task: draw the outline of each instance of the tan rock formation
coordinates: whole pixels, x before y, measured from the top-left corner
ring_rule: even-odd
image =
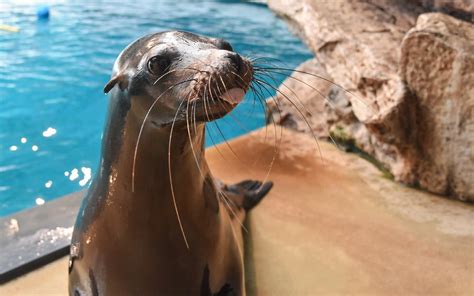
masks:
[[[469,199],[474,200],[474,25],[461,21],[440,13],[422,14],[418,19],[416,28],[410,30],[404,39],[401,48],[400,75],[415,95],[417,107],[416,145],[419,151],[417,170],[416,170],[421,187],[440,194],[452,194],[462,199]]]
[[[472,127],[472,86],[474,82],[472,74],[466,74],[471,66],[473,40],[472,35],[473,25],[441,14],[425,14],[419,18],[416,28],[410,29],[414,26],[418,14],[424,12],[423,8],[410,2],[385,0],[374,3],[361,0],[343,1],[293,1],[269,0],[270,7],[289,22],[296,31],[316,54],[318,61],[306,62],[299,70],[316,73],[334,81],[344,89],[304,74],[296,73],[285,82],[296,94],[288,91],[286,85],[279,88],[290,98],[298,96],[304,103],[310,123],[318,137],[332,136],[349,143],[371,155],[393,174],[396,180],[411,185],[418,185],[432,192],[454,196],[463,199],[474,200],[474,184],[466,180],[473,180],[474,160],[472,149],[463,150],[450,148],[471,145],[474,134]],[[297,111],[281,94],[276,99],[284,116],[280,120],[282,124],[304,132],[309,130]],[[455,109],[438,108],[436,112],[424,110],[433,103],[422,97],[432,95],[426,87],[438,94],[439,105],[450,106],[453,94],[459,94]],[[431,59],[420,50],[419,46],[440,48],[444,44],[447,52],[456,57],[446,60],[448,53]],[[427,71],[438,64],[440,73],[419,73],[425,77],[437,77],[428,85],[428,79],[423,78],[417,79],[417,71]],[[313,88],[298,82],[295,78],[313,86]],[[424,81],[425,85],[417,84],[418,80]],[[403,71],[412,71],[409,77]],[[411,59],[418,61],[411,66]],[[418,42],[409,48],[410,42]],[[441,124],[435,129],[434,122]],[[451,133],[449,138],[442,133]],[[272,114],[277,113],[274,105]],[[417,35],[424,41],[417,41]],[[458,114],[450,114],[456,109]],[[403,49],[399,50],[403,40]],[[327,99],[321,99],[321,93]],[[428,130],[426,126],[434,126]]]
[[[309,133],[314,132],[318,138],[327,138],[329,135],[328,114],[325,106],[326,102],[326,98],[332,88],[331,84],[315,76],[309,76],[299,73],[293,73],[293,75],[281,84],[279,91],[281,92],[276,99],[277,104],[274,100],[268,100],[272,115],[269,119],[269,125],[273,121],[281,125],[303,132]],[[315,59],[312,59],[305,62],[298,67],[298,70],[312,73],[319,76],[329,78],[329,76],[323,66]]]
[[[474,22],[474,0],[417,0],[419,4],[431,10],[437,11],[449,14],[457,17],[461,19],[469,21]]]

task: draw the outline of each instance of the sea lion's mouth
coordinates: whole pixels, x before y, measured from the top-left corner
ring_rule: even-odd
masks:
[[[188,116],[194,120],[199,121],[205,121],[209,122],[221,118],[232,111],[240,102],[242,102],[245,96],[246,92],[243,88],[232,88],[221,94],[216,96],[201,98],[197,98],[188,102]]]
[[[242,88],[233,88],[229,90],[228,90],[223,94],[219,96],[220,99],[225,101],[230,104],[235,106],[241,102],[245,96],[245,92],[246,93]]]

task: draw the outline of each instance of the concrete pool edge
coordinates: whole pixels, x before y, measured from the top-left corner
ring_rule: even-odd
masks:
[[[43,205],[12,214],[6,217],[0,218],[0,253],[6,255],[0,257],[0,285],[51,262],[67,254],[69,249],[70,237],[74,223],[84,192],[81,191],[58,198]]]

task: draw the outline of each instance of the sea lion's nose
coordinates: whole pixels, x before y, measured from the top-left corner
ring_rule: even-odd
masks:
[[[228,51],[232,52],[234,51],[233,48],[230,43],[222,39],[217,39],[215,40],[217,48]]]
[[[243,63],[242,59],[240,55],[234,52],[229,52],[226,56],[232,63],[236,69],[238,74],[239,73],[240,73],[242,67],[242,63]]]

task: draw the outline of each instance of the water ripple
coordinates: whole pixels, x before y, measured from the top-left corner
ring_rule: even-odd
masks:
[[[50,22],[38,22],[35,15],[36,7],[45,2],[38,0],[19,1],[9,0],[0,0],[0,19],[2,23],[19,27],[21,32],[13,34],[0,31],[0,140],[0,216],[37,205],[37,201],[47,201],[70,192],[79,190],[88,185],[98,163],[101,136],[106,109],[107,100],[101,91],[109,77],[114,60],[120,51],[129,43],[144,34],[163,30],[178,29],[228,39],[238,51],[245,55],[266,56],[283,60],[291,66],[295,66],[309,57],[309,53],[297,38],[290,34],[285,24],[276,18],[266,7],[248,4],[238,1],[156,1],[148,0],[118,1],[111,0],[97,1],[47,0],[51,8]],[[264,123],[262,108],[248,117],[252,104],[243,103],[235,112],[235,116],[247,116],[244,121],[250,131]],[[222,129],[228,139],[246,131],[223,122]],[[74,182],[64,176],[65,171],[71,172],[75,167],[79,176]],[[50,126],[58,131],[54,136],[44,138],[43,134]],[[55,186],[45,187],[46,182]],[[28,139],[26,143],[21,142],[22,138]]]

